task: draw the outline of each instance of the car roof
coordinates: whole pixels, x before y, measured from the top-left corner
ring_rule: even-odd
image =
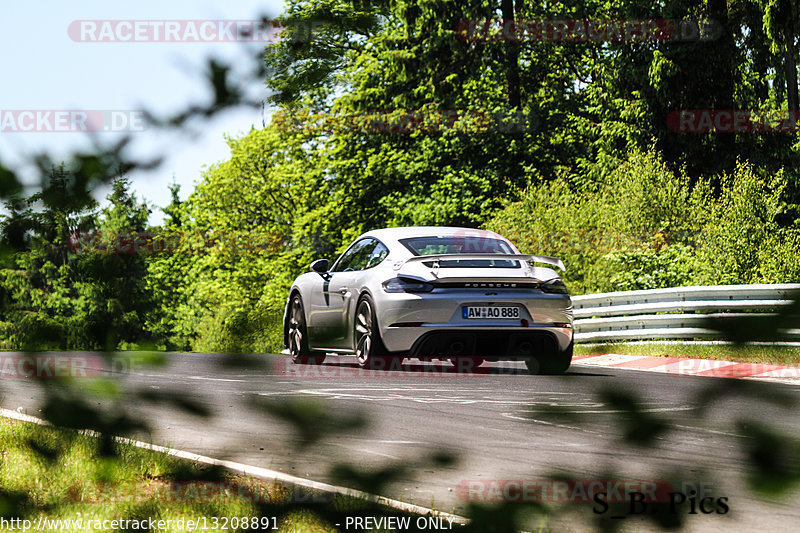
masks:
[[[443,237],[454,236],[496,238],[506,241],[508,240],[495,232],[473,228],[436,226],[414,226],[412,227],[398,227],[373,230],[363,234],[358,238],[369,237],[373,237],[386,243],[388,241],[393,243],[402,239],[418,237],[435,236]]]

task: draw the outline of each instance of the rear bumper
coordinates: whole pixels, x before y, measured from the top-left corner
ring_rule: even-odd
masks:
[[[437,330],[426,332],[415,341],[409,351],[407,356],[426,358],[470,356],[477,356],[490,360],[521,360],[536,356],[554,356],[568,347],[561,347],[557,333],[543,329],[539,329],[493,330],[450,328],[446,330]]]
[[[554,343],[556,351],[566,351],[573,340],[573,317],[571,301],[568,295],[536,293],[529,291],[504,290],[500,291],[475,290],[451,291],[422,294],[393,294],[389,297],[384,297],[377,303],[378,321],[382,340],[389,351],[424,356],[423,352],[441,353],[451,351],[450,348],[442,348],[441,344],[463,343],[467,352],[474,347],[475,355],[492,354],[490,358],[504,358],[511,359],[525,357],[513,354],[525,350],[527,341],[537,350],[548,350],[548,343]],[[516,306],[520,308],[519,317],[514,319],[464,319],[463,308],[470,305],[489,306]]]
[[[534,355],[548,355],[567,350],[573,339],[572,328],[533,326],[525,328],[521,327],[468,328],[462,327],[437,327],[411,327],[387,328],[382,333],[384,343],[390,351],[406,353],[410,357],[427,357],[478,356],[491,360],[507,360],[526,359]]]

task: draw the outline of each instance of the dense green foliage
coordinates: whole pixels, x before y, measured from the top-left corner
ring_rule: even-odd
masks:
[[[574,192],[560,181],[526,190],[518,201],[511,202],[488,222],[488,227],[509,237],[526,251],[550,254],[563,258],[568,267],[565,277],[575,293],[646,289],[688,285],[708,285],[734,283],[776,283],[800,280],[800,264],[796,259],[800,250],[800,226],[781,226],[780,219],[790,207],[784,199],[788,181],[784,171],[768,177],[758,174],[750,164],[740,162],[733,174],[697,179],[691,188],[685,175],[673,173],[653,152],[633,152],[628,160],[615,171],[601,188],[590,192]],[[714,183],[719,183],[719,192],[714,193]]]
[[[109,209],[68,202],[69,171],[57,170],[43,195],[13,201],[3,223],[5,245],[17,251],[5,264],[0,279],[4,307],[0,335],[5,347],[106,347],[148,342],[163,348],[217,351],[271,351],[279,348],[281,313],[288,285],[314,258],[332,257],[363,230],[397,225],[460,225],[495,229],[515,241],[525,251],[562,256],[568,267],[566,277],[574,293],[703,284],[800,281],[797,165],[800,152],[796,133],[682,133],[669,128],[669,114],[682,109],[796,110],[796,12],[779,1],[674,1],[663,4],[589,2],[525,5],[521,2],[482,2],[293,0],[281,20],[285,38],[265,48],[265,73],[275,111],[270,125],[229,141],[232,157],[209,168],[187,202],[180,203],[176,189],[163,227],[150,229],[177,237],[181,244],[169,253],[127,254],[74,253],[64,244],[71,232],[99,229],[107,240],[117,233],[144,229],[147,210],[128,195],[124,180],[116,182]],[[464,20],[535,19],[686,19],[715,21],[714,32],[696,40],[582,41],[472,39],[463,34]]]
[[[574,293],[693,284],[800,281],[797,158],[800,153],[796,132],[682,134],[668,128],[668,117],[679,109],[797,110],[797,11],[788,0],[553,3],[527,6],[521,1],[440,3],[427,0],[292,0],[283,21],[286,39],[266,47],[264,69],[275,109],[271,125],[229,142],[232,157],[209,168],[186,202],[181,202],[175,185],[162,227],[146,228],[150,208],[132,196],[125,176],[136,167],[157,168],[157,161],[135,162],[126,156],[127,139],[93,153],[78,153],[56,168],[46,156],[33,157],[43,188],[32,194],[13,171],[0,164],[0,197],[8,204],[0,224],[0,349],[111,349],[149,346],[166,349],[269,353],[279,348],[281,312],[289,281],[317,257],[332,257],[364,229],[409,224],[458,224],[495,229],[514,239],[525,251],[562,255],[568,266],[567,279]],[[142,415],[159,403],[202,418],[212,414],[204,400],[170,387],[138,386],[103,376],[91,381],[30,380],[42,389],[40,415],[56,426],[93,431],[99,438],[90,454],[107,482],[127,453],[113,435],[157,434]],[[465,20],[501,17],[510,20],[546,18],[710,18],[718,22],[715,37],[697,41],[600,42],[472,41],[457,33]],[[735,391],[727,383],[700,389],[687,403],[697,407],[694,417],[737,439],[724,444],[749,459],[746,478],[756,494],[775,496],[798,483],[798,441],[742,414],[722,428],[709,407],[735,393],[750,401],[792,407],[791,399],[777,389],[745,383]],[[321,439],[367,428],[362,412],[349,410],[341,415],[312,398],[266,398],[245,393],[242,406],[290,424],[293,455],[300,461]],[[624,445],[656,449],[687,428],[637,394],[615,384],[598,387],[596,402],[619,414],[617,439],[608,441],[629,458]],[[12,483],[0,491],[5,517],[54,509],[39,486],[70,461],[70,451],[44,434],[25,437],[11,481],[33,477],[36,485]],[[369,468],[342,463],[329,470],[334,482],[379,494],[418,471],[433,472],[452,465],[456,457],[442,449],[429,457],[402,458]],[[214,98],[208,106],[193,106],[153,124],[175,129],[244,102],[243,92],[229,83],[229,66],[210,60],[208,75]],[[529,510],[547,519],[553,508],[534,501],[535,505],[468,506],[466,531],[529,531]],[[267,373],[265,357],[224,357],[221,366]],[[796,323],[798,302],[768,321],[773,336]],[[525,411],[578,424],[591,422],[581,414],[530,406]],[[689,463],[671,474],[689,480],[708,476],[706,465]],[[176,472],[176,479],[222,480],[217,469]],[[676,529],[685,517],[647,514],[653,526]],[[89,193],[111,182],[108,206],[101,210]],[[598,479],[625,479],[612,461],[599,467]],[[732,340],[758,339],[751,327],[739,327]],[[105,354],[105,363],[133,360],[130,354]],[[326,518],[335,525],[348,510],[337,506]],[[254,512],[268,517],[278,511],[261,503]],[[360,515],[378,515],[384,511],[359,504]],[[147,502],[140,512],[157,517],[159,508]],[[570,468],[540,478],[568,479]],[[599,521],[598,530],[612,530],[619,525]],[[68,445],[76,434],[58,430]]]
[[[61,167],[53,170],[50,182],[42,191],[20,201],[7,204],[11,213],[3,222],[4,245],[17,248],[16,252],[5,257],[6,263],[0,273],[0,289],[3,298],[2,343],[9,348],[30,350],[47,349],[112,349],[130,343],[139,343],[148,339],[144,321],[157,303],[145,286],[147,268],[145,256],[131,253],[76,253],[87,243],[99,250],[111,250],[121,232],[144,231],[150,213],[145,205],[137,203],[128,191],[129,183],[121,178],[114,181],[108,207],[98,212],[94,200],[75,190],[73,177]]]

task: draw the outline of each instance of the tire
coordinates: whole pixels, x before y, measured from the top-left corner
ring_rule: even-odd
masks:
[[[320,364],[325,360],[325,355],[312,355],[308,342],[308,336],[302,300],[299,294],[295,294],[290,304],[287,343],[292,361],[297,364]]]
[[[388,362],[385,357],[387,352],[381,340],[373,303],[370,297],[365,295],[358,301],[354,321],[354,335],[355,353],[359,368],[380,369],[386,368]]]
[[[526,365],[530,374],[539,374],[548,375],[561,374],[565,373],[571,364],[573,353],[573,343],[571,343],[566,350],[556,352],[556,354],[548,356],[535,356],[526,360]]]

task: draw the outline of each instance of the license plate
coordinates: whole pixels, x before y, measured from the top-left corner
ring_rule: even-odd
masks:
[[[520,311],[519,307],[505,306],[464,306],[462,309],[462,317],[465,319],[520,319]]]

